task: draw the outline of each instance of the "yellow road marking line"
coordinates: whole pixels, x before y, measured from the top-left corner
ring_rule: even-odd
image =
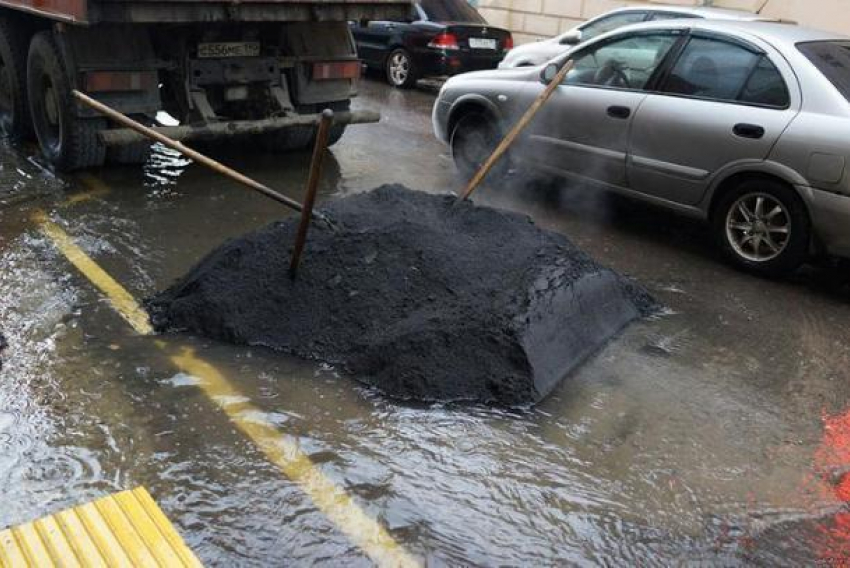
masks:
[[[111,192],[111,188],[95,177],[89,174],[81,174],[76,177],[80,183],[89,190],[81,192],[69,196],[62,205],[62,207],[70,207],[83,202],[105,196]]]
[[[139,334],[148,335],[153,333],[153,329],[149,322],[148,315],[128,292],[76,245],[71,238],[61,227],[49,220],[43,212],[37,211],[33,216],[35,221],[39,223],[44,234],[49,237],[59,251],[108,298],[113,307]]]
[[[272,422],[263,418],[265,413],[249,402],[231,402],[247,400],[215,367],[197,358],[193,350],[184,348],[178,354],[171,356],[171,361],[184,372],[201,380],[199,387],[264,454],[274,464],[290,479],[298,484],[311,498],[316,506],[374,561],[381,566],[419,566],[418,562],[408,555],[382,526],[363,511],[343,489],[335,485],[311,460],[300,447],[297,438],[280,433]],[[166,348],[164,342],[158,341],[159,347]]]
[[[271,421],[263,419],[264,412],[248,402],[231,403],[235,400],[248,400],[213,366],[197,358],[192,350],[184,349],[179,354],[171,356],[171,361],[181,370],[200,379],[199,386],[208,398],[221,409],[238,429],[254,442],[258,449],[291,480],[299,485],[310,497],[318,508],[355,544],[380,566],[420,566],[419,562],[409,555],[381,524],[364,512],[344,490],[336,485],[313,463],[294,437],[281,433]],[[80,249],[62,229],[39,212],[35,218],[44,233],[75,267],[105,295],[116,310],[138,333],[145,335],[153,333],[147,314],[130,294]],[[156,345],[162,349],[168,348],[166,342],[157,339]]]
[[[110,193],[111,188],[96,177],[90,174],[80,174],[75,177],[89,190],[74,194],[68,197],[62,206],[68,207],[106,195]]]

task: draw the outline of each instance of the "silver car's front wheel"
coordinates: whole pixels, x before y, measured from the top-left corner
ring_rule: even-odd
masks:
[[[755,178],[741,182],[738,186],[722,195],[714,211],[713,222],[716,236],[727,255],[736,265],[749,271],[765,275],[778,275],[793,271],[807,259],[810,245],[811,225],[805,204],[793,188],[779,181],[765,178]]]
[[[485,162],[498,144],[501,138],[499,129],[494,119],[485,114],[477,112],[469,112],[457,120],[452,132],[450,140],[451,153],[457,168],[465,179],[470,179]],[[510,156],[505,156],[491,171],[490,179],[500,176],[507,172],[507,164]]]
[[[752,262],[764,262],[772,260],[780,256],[789,243],[792,228],[790,216],[784,205],[778,200],[766,193],[756,192],[741,196],[729,210],[726,220],[727,239],[736,252],[742,257]]]

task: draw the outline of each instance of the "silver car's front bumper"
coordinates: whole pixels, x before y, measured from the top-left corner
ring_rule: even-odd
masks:
[[[452,104],[438,97],[434,105],[432,112],[432,120],[434,132],[437,139],[446,144],[449,144],[448,122]]]
[[[799,192],[805,196],[811,217],[813,229],[828,253],[838,256],[850,258],[850,196],[827,192],[807,187],[798,187]]]

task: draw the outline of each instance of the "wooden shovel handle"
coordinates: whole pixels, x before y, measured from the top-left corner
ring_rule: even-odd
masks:
[[[573,60],[566,62],[553,79],[535,100],[525,113],[502,140],[487,160],[469,182],[461,195],[460,200],[467,200],[479,186],[496,163],[507,151],[552,95],[557,88],[562,83],[573,66]]]

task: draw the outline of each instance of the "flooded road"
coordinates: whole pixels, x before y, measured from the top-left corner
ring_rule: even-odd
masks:
[[[297,445],[323,475],[341,488],[411,556],[427,565],[662,565],[692,562],[777,565],[834,564],[850,561],[850,275],[845,268],[814,267],[788,281],[770,282],[741,274],[722,264],[704,228],[688,220],[574,187],[544,194],[533,189],[487,188],[477,197],[481,202],[529,213],[544,227],[564,233],[602,262],[637,279],[670,309],[661,317],[635,325],[567,380],[542,405],[523,411],[397,404],[322,366],[254,348],[235,347],[184,336],[148,337],[135,333],[92,284],[73,268],[40,228],[35,216],[40,210],[137,299],[164,288],[223,240],[289,214],[286,210],[162,149],[144,169],[108,169],[59,180],[43,172],[20,153],[0,148],[0,328],[8,340],[0,378],[0,527],[19,523],[122,489],[144,484],[203,561],[214,566],[371,565],[372,560],[299,484],[292,481],[228,418],[227,406],[250,403],[251,413],[240,418],[273,425]],[[450,158],[430,134],[431,93],[395,91],[366,80],[356,106],[382,110],[382,124],[350,128],[328,161],[320,199],[329,199],[394,181],[430,192],[458,188]],[[268,156],[249,149],[224,161],[299,200],[307,176],[305,156]],[[198,387],[205,381],[179,362],[187,351],[239,389],[240,400],[215,400]]]

